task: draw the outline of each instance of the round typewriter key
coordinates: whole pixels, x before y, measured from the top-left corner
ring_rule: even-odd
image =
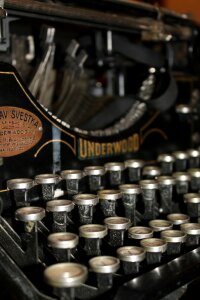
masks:
[[[171,154],[174,156],[175,160],[175,172],[184,172],[187,168],[188,163],[188,159],[189,157],[187,152],[181,151],[175,151]]]
[[[124,235],[126,230],[130,227],[131,223],[129,219],[128,218],[120,217],[109,217],[104,219],[104,222],[108,229],[108,243],[113,247],[122,246],[124,242]]]
[[[116,201],[122,198],[122,194],[121,194],[120,190],[116,190],[105,189],[98,191],[99,200],[100,202],[100,206],[104,216],[107,217],[111,216],[115,216],[116,214]]]
[[[190,219],[189,215],[184,214],[180,213],[172,213],[167,215],[167,219],[173,224],[173,228],[176,229],[180,229],[180,225],[186,223],[187,223],[191,220]]]
[[[182,231],[187,234],[186,239],[186,246],[193,247],[199,246],[200,238],[200,223],[184,223],[186,224],[181,224],[180,227],[181,231]]]
[[[111,256],[99,256],[97,257],[91,258],[89,261],[89,265],[92,271],[96,273],[98,290],[99,289],[103,290],[105,289],[109,289],[113,284],[113,274],[116,273],[120,266],[120,261],[118,258]]]
[[[76,234],[68,232],[56,232],[58,233],[53,233],[48,236],[48,246],[52,248],[53,250],[53,252],[58,262],[69,262],[71,259],[71,254],[74,249],[75,251],[76,246],[77,246],[79,241],[79,237]]]
[[[97,195],[93,194],[78,194],[73,196],[73,200],[76,205],[77,205],[79,214],[79,220],[80,224],[89,224],[93,222],[94,206],[96,206],[99,201],[99,197]]]
[[[10,190],[15,190],[19,189],[23,190],[27,190],[33,187],[34,185],[34,180],[29,178],[17,178],[13,179],[7,180],[7,188]]]
[[[138,195],[141,193],[140,186],[136,184],[122,184],[124,185],[120,185],[119,188],[122,194],[122,201],[125,212],[125,217],[129,218],[131,222],[132,225],[136,225],[136,204],[138,199]]]
[[[47,212],[51,212],[53,217],[53,221],[52,228],[53,232],[65,232],[70,222],[70,213],[74,208],[74,203],[70,200],[60,199],[56,199],[54,200],[48,201],[46,204],[46,210]]]
[[[30,222],[28,221],[36,222],[42,220],[45,216],[45,210],[43,208],[39,207],[35,207],[31,206],[33,207],[23,207],[16,210],[15,215],[16,220],[18,220],[24,222]]]
[[[78,243],[78,237],[76,234],[68,232],[60,232],[56,233],[53,233],[48,236],[48,243],[52,248],[63,249],[72,249],[76,247]]]
[[[190,184],[191,176],[186,172],[176,172],[172,174],[173,178],[175,178],[176,184],[176,197],[177,205],[178,205],[181,207],[179,208],[182,212],[184,209],[182,198],[183,194],[188,193]],[[183,207],[180,206],[182,205]]]
[[[167,153],[163,153],[158,156],[157,160],[160,166],[161,170],[161,174],[166,176],[167,175],[171,175],[173,173],[174,163],[175,159],[173,155]]]
[[[35,181],[41,188],[42,196],[44,200],[46,200],[53,199],[55,194],[55,188],[58,183],[59,183],[60,179],[60,177],[56,174],[40,174],[36,176],[35,177]]]
[[[54,294],[60,299],[65,299],[74,300],[75,298],[75,289],[81,286],[81,284],[85,283],[88,277],[88,269],[83,265],[82,264],[66,262],[67,263],[57,263],[47,267],[44,271],[44,281],[53,288]]]
[[[191,186],[191,191],[196,192],[198,192],[200,189],[200,168],[191,168],[187,170],[188,173],[191,177],[190,188]]]
[[[132,246],[125,246],[117,249],[116,253],[122,264],[123,272],[126,274],[135,274],[139,272],[140,270],[141,262],[145,259],[146,255],[145,251],[142,247]]]
[[[12,201],[16,207],[25,206],[30,206],[29,191],[34,185],[34,180],[29,178],[15,178],[13,179],[7,180],[7,188],[10,192]]]
[[[133,241],[134,245],[138,245],[139,247],[141,239],[149,238],[153,237],[153,232],[152,228],[143,226],[135,226],[128,228],[128,236],[129,240]]]
[[[107,225],[108,229],[119,230],[125,230],[129,228],[130,226],[130,220],[127,218],[121,217],[115,216],[117,217],[109,217],[105,219],[104,218],[104,223]]]
[[[156,233],[157,233],[158,238],[160,235],[161,231],[166,230],[172,229],[173,225],[173,223],[167,220],[158,219],[154,219],[154,220],[149,221],[149,227],[153,229],[152,230]]]
[[[150,220],[156,218],[156,216],[158,212],[158,206],[156,196],[156,191],[158,188],[158,183],[156,180],[152,179],[144,179],[139,182],[142,194],[143,201],[144,205],[144,210],[143,219],[146,220]]]
[[[102,166],[88,166],[84,168],[84,172],[87,177],[88,175],[89,187],[90,191],[92,192],[96,192],[104,188],[104,182],[105,168]]]
[[[46,204],[46,210],[50,212],[71,212],[74,207],[74,203],[70,200],[59,199],[55,199],[55,200],[48,201]]]
[[[140,186],[142,190],[154,190],[158,188],[158,184],[156,180],[152,179],[145,179],[140,181],[139,182]]]
[[[53,287],[64,288],[77,287],[79,286],[86,281],[88,276],[88,272],[87,268],[83,265],[76,263],[58,263],[47,267],[44,271],[44,277],[46,282]]]
[[[135,184],[122,184],[124,185],[120,185],[119,187],[122,194],[129,195],[137,195],[141,193],[141,190],[139,185]]]
[[[70,169],[66,170],[61,171],[61,173],[60,174],[63,179],[67,180],[71,180],[75,179],[76,180],[80,180],[83,176],[83,172],[80,170],[73,170]]]
[[[157,177],[161,175],[161,171],[160,167],[156,166],[144,166],[142,171],[142,175],[144,179],[156,179]]]
[[[88,225],[83,225],[79,227],[79,233],[80,237],[96,239],[100,239],[104,238],[107,234],[107,227],[105,225],[97,224],[86,224]]]
[[[30,252],[31,258],[34,262],[38,263],[39,259],[38,237],[38,227],[37,222],[42,220],[45,216],[45,211],[43,208],[39,207],[32,207],[28,206],[30,207],[22,207],[17,209],[15,213],[15,219],[20,221],[24,223],[25,230],[25,234],[24,238],[27,237],[25,240],[27,244],[27,249],[31,248],[30,249]]]
[[[163,253],[166,252],[167,248],[167,244],[163,239],[157,238],[149,238],[141,240],[140,245],[145,249],[146,253],[146,257],[147,263],[148,265],[157,264],[161,262]]]
[[[99,257],[95,257],[89,260],[89,265],[93,272],[94,271],[96,273],[101,273],[106,274],[115,273],[119,268],[120,262],[118,258],[110,256],[97,256]]]
[[[142,173],[142,169],[145,163],[143,160],[137,159],[129,159],[131,160],[127,160],[123,163],[125,164],[125,168],[128,169],[128,179],[130,183],[137,183],[140,179],[141,181]]]
[[[94,256],[101,255],[102,249],[101,251],[102,244],[102,240],[107,234],[107,228],[105,225],[95,224],[90,224],[86,225],[83,225],[79,227],[79,235],[83,240],[83,247],[85,251],[87,256]]]
[[[189,157],[188,159],[189,163],[188,162],[189,168],[199,168],[200,166],[200,151],[196,149],[189,149],[186,151]]]
[[[70,199],[71,199],[72,196],[78,194],[80,191],[80,185],[81,179],[82,179],[84,175],[82,170],[76,170],[66,169],[68,170],[64,170],[60,172],[61,177],[65,182],[65,188]]]
[[[35,175],[35,180],[37,184],[57,184],[59,182],[60,178],[58,175],[54,174],[40,174],[36,176]]]
[[[166,230],[161,232],[161,238],[167,242],[167,254],[171,256],[177,255],[181,253],[182,245],[185,243],[186,239],[186,235],[183,231],[179,230]]]
[[[184,182],[182,183],[186,182],[189,182],[191,179],[190,173],[189,175],[187,172],[174,172],[172,175],[174,179],[175,177],[176,182]]]
[[[191,219],[191,221],[198,221],[198,219],[200,216],[200,194],[198,193],[188,193],[184,194],[184,200],[187,206],[187,212]]]
[[[173,203],[172,199],[173,195],[173,188],[175,184],[175,179],[171,176],[160,176],[157,178],[158,184],[159,193],[160,199],[160,213],[164,214],[165,216],[168,212],[169,213],[172,211]]]
[[[106,174],[108,184],[110,188],[115,188],[119,186],[121,184],[123,184],[124,180],[124,175],[123,170],[124,172],[125,167],[124,163],[120,162],[107,162],[109,163],[105,163],[104,166]]]

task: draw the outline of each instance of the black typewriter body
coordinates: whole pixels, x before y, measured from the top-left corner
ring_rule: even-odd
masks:
[[[200,123],[199,56],[199,25],[186,16],[150,5],[127,1],[75,1],[67,3],[63,1],[23,1],[7,0],[1,8],[0,63],[0,267],[0,299],[54,300],[125,299],[172,300],[198,299],[198,289],[200,278],[200,143],[199,127]]]

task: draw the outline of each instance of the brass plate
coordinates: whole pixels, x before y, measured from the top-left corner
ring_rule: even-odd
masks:
[[[2,106],[0,109],[0,157],[9,157],[17,155],[27,151],[33,147],[38,143],[42,136],[42,123],[38,117],[31,112],[26,110],[22,108],[10,106]]]

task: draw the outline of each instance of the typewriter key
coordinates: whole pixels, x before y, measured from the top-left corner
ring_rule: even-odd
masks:
[[[90,224],[93,222],[94,206],[96,206],[99,201],[99,199],[97,195],[91,194],[78,194],[73,196],[73,200],[76,205],[77,205],[79,214],[79,220],[80,224]]]
[[[153,232],[152,228],[143,226],[135,226],[128,228],[128,238],[131,244],[132,243],[132,241],[135,246],[139,246],[142,239],[149,238],[153,237]]]
[[[136,274],[140,271],[141,263],[145,258],[146,254],[144,248],[135,246],[125,246],[117,249],[116,253],[122,264],[122,267],[124,274],[128,275],[129,274]]]
[[[191,168],[187,170],[188,174],[191,176],[191,184],[190,182],[191,191],[196,192],[198,192],[200,189],[200,168]]]
[[[96,273],[97,283],[98,289],[105,290],[111,288],[113,285],[113,277],[114,273],[116,273],[120,266],[120,261],[118,258],[111,256],[100,256],[92,258],[89,261],[89,265],[92,271]]]
[[[66,263],[58,263],[47,267],[44,271],[44,281],[53,288],[53,293],[61,299],[75,300],[75,294],[75,289],[81,286],[81,284],[85,283],[88,277],[88,270],[84,265],[76,263],[72,263],[68,262]]]
[[[40,174],[36,176],[35,177],[35,181],[41,188],[42,196],[44,200],[49,200],[54,198],[55,192],[55,187],[58,183],[60,181],[60,177],[56,174]]]
[[[144,166],[142,171],[142,175],[143,179],[155,179],[159,176],[161,175],[161,171],[160,167],[156,166]]]
[[[172,256],[180,254],[181,252],[182,247],[186,240],[186,233],[180,230],[175,230],[171,229],[173,230],[165,230],[161,232],[161,238],[167,242],[167,254],[170,256]]]
[[[104,219],[104,222],[108,229],[108,242],[110,246],[114,247],[123,246],[124,242],[124,235],[126,230],[130,227],[131,223],[129,219],[128,218],[120,217],[109,217]]]
[[[107,186],[110,188],[115,188],[119,186],[119,185],[124,183],[124,176],[123,172],[125,168],[125,167],[124,163],[120,162],[109,162],[104,164],[105,172],[106,172]]]
[[[174,167],[174,163],[175,159],[174,156],[166,153],[163,153],[158,156],[157,160],[160,166],[161,170],[161,174],[164,176],[171,175],[173,173]]]
[[[42,220],[45,216],[45,209],[44,209],[40,207],[32,207],[28,206],[30,207],[22,207],[17,209],[15,213],[15,219],[20,221],[24,223],[25,230],[27,239],[25,241],[29,242],[29,246],[32,252],[32,259],[37,263],[39,260],[39,255],[38,250],[39,252],[38,245],[38,227],[37,222]],[[31,236],[31,239],[27,238]]]
[[[30,201],[28,192],[34,185],[34,180],[29,178],[14,178],[16,179],[11,179],[7,181],[7,189],[10,190],[12,202],[14,203],[14,206],[19,207],[29,206],[30,205]]]
[[[193,221],[197,222],[199,217],[200,217],[200,194],[196,193],[187,193],[185,194],[184,195],[184,201],[186,202],[187,208],[187,213],[190,217],[191,221],[193,220]]]
[[[82,171],[80,170],[62,170],[60,174],[62,178],[65,182],[67,193],[69,197],[70,200],[74,194],[75,195],[79,193],[80,191],[80,181],[83,177],[84,176]]]
[[[31,206],[32,207],[23,207],[16,210],[15,215],[16,220],[18,220],[24,222],[35,222],[39,221],[43,219],[45,215],[45,210],[43,208],[39,207],[35,207]]]
[[[175,172],[183,172],[187,169],[188,165],[188,160],[189,156],[187,152],[181,151],[175,151],[171,154],[174,156],[175,160],[174,164],[175,166]]]
[[[163,239],[159,238],[148,238],[146,239],[141,240],[140,245],[144,248],[146,252],[146,256],[147,264],[149,265],[161,263],[164,251],[165,253],[167,249],[167,244]]]
[[[156,191],[158,188],[158,184],[156,180],[152,179],[144,179],[139,182],[142,194],[143,201],[144,205],[144,211],[143,218],[144,220],[148,220],[155,219],[157,214],[158,214],[158,208],[156,196]]]
[[[53,252],[58,262],[70,262],[71,260],[71,255],[73,250],[75,250],[77,245],[78,245],[79,239],[78,235],[68,232],[56,232],[58,233],[53,233],[48,236],[48,246],[52,248],[53,250]]]
[[[83,238],[83,244],[84,252],[85,250],[87,256],[94,256],[101,255],[102,249],[102,240],[107,234],[108,233],[107,228],[105,225],[95,224],[90,224],[86,225],[83,225],[79,227],[79,235],[82,241]]]
[[[167,215],[167,219],[173,224],[173,229],[180,229],[180,225],[186,223],[187,223],[191,220],[190,219],[189,215],[184,214],[180,213],[172,213]]]
[[[182,231],[187,234],[186,239],[186,246],[190,247],[199,246],[200,238],[200,223],[184,223],[186,224],[181,224],[180,227],[181,231]]]
[[[173,187],[175,184],[175,179],[171,176],[160,176],[157,178],[158,184],[159,193],[160,199],[160,213],[166,215],[166,214],[171,212],[172,211],[173,203],[172,199],[173,195]]]
[[[121,194],[120,190],[115,190],[106,189],[98,191],[99,200],[101,209],[105,217],[114,216],[116,215],[116,200],[118,200],[122,198],[122,194]]]
[[[89,188],[90,192],[96,192],[104,188],[104,182],[105,168],[102,166],[88,166],[84,168],[84,171],[89,180]]]
[[[188,167],[191,168],[199,168],[200,166],[200,151],[196,149],[189,149],[186,151],[189,157],[188,158]]]
[[[173,225],[173,223],[167,220],[158,219],[154,219],[154,220],[149,221],[149,227],[152,228],[152,229],[155,233],[155,237],[160,237],[160,234],[162,231],[172,229]]]
[[[46,211],[52,213],[53,217],[52,231],[55,232],[64,232],[66,231],[69,224],[72,223],[72,222],[69,215],[70,213],[74,208],[74,203],[70,200],[59,199],[55,199],[55,200],[48,201],[46,204]]]
[[[176,191],[177,195],[182,195],[186,193],[188,193],[189,187],[189,185],[191,178],[190,174],[186,172],[176,172],[172,174],[172,177],[175,179],[176,183]]]
[[[140,186],[135,184],[122,184],[124,185],[120,185],[119,188],[122,194],[122,201],[125,212],[125,217],[129,219],[130,219],[132,225],[136,225],[137,222],[136,217],[136,204],[138,199],[138,195],[141,193]]]
[[[128,169],[128,181],[131,183],[137,183],[140,179],[141,181],[142,175],[142,169],[145,163],[143,160],[137,159],[129,159],[131,160],[127,160],[123,163],[125,164],[125,168]]]

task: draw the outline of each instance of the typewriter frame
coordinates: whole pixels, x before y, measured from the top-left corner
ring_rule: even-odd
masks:
[[[121,32],[131,33],[143,29],[148,29],[148,24],[143,18],[146,14],[153,19],[157,19],[157,8],[147,5],[119,1],[115,3],[112,1],[103,1],[102,7],[99,3],[100,10],[98,13],[95,8],[85,7],[69,7],[63,10],[59,5],[50,3],[48,7],[44,4],[37,1],[31,8],[32,0],[22,1],[8,0],[5,6],[9,16],[16,18],[24,18],[26,22],[32,20],[40,21],[47,20],[51,23],[57,22],[63,24],[81,25],[103,29],[115,30]],[[199,281],[200,261],[199,257],[200,247],[171,262],[137,278],[120,286],[113,300],[119,300],[126,296],[129,300],[135,296],[138,299],[160,299],[168,295],[171,291],[176,291],[188,284],[197,290]],[[10,291],[12,287],[16,291],[13,299],[31,299],[53,299],[42,294],[31,284],[11,258],[5,251],[9,244],[0,247],[0,271],[5,274],[1,287],[8,284]],[[163,20],[169,32],[173,32],[181,36],[185,34],[183,28],[189,28],[194,36],[196,36],[197,25],[193,22],[182,15],[163,10]],[[149,279],[149,293],[144,295],[143,285]],[[7,191],[1,191],[1,200],[7,201]],[[3,226],[1,221],[0,228],[0,241],[2,238],[2,244],[4,238],[1,232],[5,234]],[[132,19],[132,12],[136,15],[142,16],[140,18]],[[102,11],[107,4],[108,11],[105,19],[105,12]],[[178,23],[180,25],[177,30],[173,25]],[[162,287],[161,285],[160,274],[162,274]],[[91,4],[89,0],[86,4]],[[88,164],[88,161],[82,164]],[[94,14],[96,18],[94,21]],[[116,156],[116,159],[120,157]]]

